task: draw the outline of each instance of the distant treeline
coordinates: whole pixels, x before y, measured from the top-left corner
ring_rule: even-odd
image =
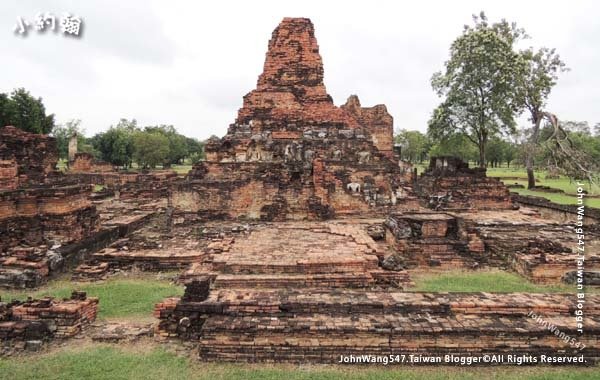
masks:
[[[140,168],[153,168],[159,165],[165,167],[186,162],[195,163],[204,158],[203,148],[204,143],[194,138],[187,137],[177,132],[176,128],[171,125],[162,125],[139,127],[135,119],[131,120],[121,119],[115,126],[111,126],[107,131],[98,133],[92,137],[85,137],[80,120],[72,120],[62,125],[55,125],[54,114],[47,115],[42,99],[33,97],[25,88],[14,89],[10,94],[0,92],[0,126],[12,125],[25,131],[41,134],[51,134],[56,137],[60,158],[66,159],[68,154],[68,143],[72,135],[77,134],[78,142],[78,151],[90,153],[97,158],[123,168],[129,168],[136,162]]]
[[[204,158],[203,148],[204,143],[194,138],[187,137],[178,133],[173,125],[163,125],[138,127],[136,120],[121,119],[115,126],[111,126],[107,131],[98,133],[91,137],[85,137],[79,127],[79,121],[75,120],[54,128],[53,134],[57,139],[60,157],[66,159],[68,152],[68,141],[75,132],[78,136],[78,151],[87,152],[99,159],[124,168],[130,168],[134,162],[141,168],[169,167],[174,164],[195,163]]]
[[[401,145],[401,159],[415,163],[422,163],[428,161],[431,156],[450,155],[459,157],[466,161],[470,161],[479,164],[479,151],[477,145],[465,136],[461,134],[455,134],[446,139],[440,140],[433,139],[429,135],[418,131],[402,129],[395,134],[395,143]],[[523,128],[511,135],[499,137],[495,136],[488,141],[485,153],[485,160],[484,165],[489,167],[508,166],[514,165],[523,166],[525,162],[530,132],[529,128]],[[595,162],[600,162],[600,122],[591,127],[588,122],[565,121],[560,124],[568,132],[575,149],[584,151],[592,157]],[[536,150],[535,162],[539,168],[553,167],[552,150],[543,148]],[[542,138],[553,131],[550,126],[546,126],[541,129]]]

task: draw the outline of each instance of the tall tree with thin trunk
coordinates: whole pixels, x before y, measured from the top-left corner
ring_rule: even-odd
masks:
[[[474,16],[474,26],[465,26],[463,33],[451,45],[450,58],[445,64],[445,71],[435,73],[431,81],[433,89],[445,100],[434,111],[428,126],[428,133],[434,139],[443,140],[457,133],[463,134],[479,148],[479,167],[485,167],[485,148],[489,139],[502,133],[514,133],[516,125],[514,116],[522,107],[516,85],[517,74],[523,71],[522,57],[513,49],[515,43],[526,36],[524,30],[505,20],[490,25],[483,11],[479,16]]]
[[[542,48],[536,51],[530,48],[521,52],[521,57],[525,63],[523,72],[518,77],[519,88],[524,106],[529,115],[529,119],[532,124],[531,133],[528,140],[525,158],[525,162],[528,179],[528,188],[535,188],[534,160],[537,149],[539,145],[540,131],[542,121],[546,115],[545,109],[548,98],[552,89],[556,84],[559,73],[568,70],[554,49]]]

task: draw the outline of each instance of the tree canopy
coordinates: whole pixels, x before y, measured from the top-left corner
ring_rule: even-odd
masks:
[[[445,70],[434,74],[431,81],[432,86],[439,96],[445,98],[434,111],[428,125],[428,134],[436,140],[444,140],[455,134],[461,134],[474,143],[479,149],[479,165],[485,167],[485,147],[491,137],[504,133],[511,133],[515,131],[516,124],[514,118],[515,114],[521,106],[515,80],[523,69],[523,61],[513,48],[514,43],[524,37],[526,32],[503,19],[500,23],[489,24],[483,11],[479,16],[474,16],[474,26],[465,26],[463,33],[451,44],[449,60],[445,64]]]
[[[41,98],[36,98],[23,88],[16,89],[9,95],[5,93],[0,93],[0,126],[12,125],[27,132],[42,134],[47,134],[51,132],[55,125],[54,114],[46,114],[46,110]]]
[[[427,135],[424,134],[419,131],[402,129],[395,137],[394,142],[401,145],[401,158],[414,163],[417,162],[422,162],[427,156],[427,154],[431,146],[431,142]]]
[[[157,166],[168,167],[173,164],[181,164],[187,157],[194,163],[203,158],[203,144],[196,139],[179,134],[173,125],[162,125],[139,127],[136,120],[121,119],[117,125],[111,127],[105,132],[99,133],[88,140],[100,154],[100,158],[115,165],[129,168],[134,161],[142,168],[153,168]]]

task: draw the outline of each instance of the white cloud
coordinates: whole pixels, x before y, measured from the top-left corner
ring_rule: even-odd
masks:
[[[36,96],[42,96],[49,111],[55,113],[59,121],[81,118],[88,134],[102,131],[122,117],[136,118],[141,125],[172,123],[184,134],[205,139],[212,134],[222,135],[235,117],[244,95],[255,87],[272,31],[284,16],[310,17],[314,23],[325,67],[325,83],[336,104],[344,103],[349,94],[358,94],[364,106],[384,102],[395,118],[396,127],[425,130],[430,112],[439,102],[429,85],[430,74],[442,68],[451,42],[482,7],[493,21],[502,18],[516,22],[533,36],[529,44],[556,48],[572,70],[564,75],[551,95],[549,108],[564,119],[600,121],[600,110],[597,106],[600,90],[600,79],[594,72],[600,65],[600,54],[596,40],[600,27],[596,16],[600,7],[593,0],[570,3],[554,1],[539,2],[507,1],[482,4],[478,1],[433,2],[363,1],[308,1],[298,2],[264,1],[255,2],[239,1],[204,2],[180,1],[77,2],[73,1],[34,2],[12,0],[1,3],[0,43],[3,48],[4,65],[0,73],[0,92],[10,91],[15,87],[25,87]],[[68,11],[84,18],[85,32],[81,39],[65,38],[58,34],[39,35],[32,31],[25,40],[11,33],[18,15],[31,20],[36,13],[48,11],[58,14]]]

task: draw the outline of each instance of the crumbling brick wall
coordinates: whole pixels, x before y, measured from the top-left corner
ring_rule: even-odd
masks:
[[[69,172],[75,173],[84,172],[82,173],[97,172],[101,173],[108,172],[114,172],[114,167],[109,163],[96,160],[91,154],[87,153],[75,153],[73,160],[69,164]]]
[[[0,181],[10,180],[10,175],[15,175],[14,168],[14,163],[16,163],[16,175],[18,179],[19,186],[25,186],[46,183],[46,177],[52,174],[56,174],[56,164],[58,160],[58,154],[55,138],[47,135],[35,134],[23,131],[12,126],[0,127],[0,162],[9,167],[9,171],[0,171]]]
[[[96,231],[98,219],[95,207],[89,198],[92,189],[87,185],[72,185],[61,187],[41,187],[2,192],[0,196],[0,233],[2,237],[0,241],[0,253],[8,248],[20,244],[38,244],[43,241],[51,241],[59,244],[83,239]]]
[[[93,297],[87,297],[85,292],[74,291],[69,299],[59,300],[48,297],[37,300],[15,301],[8,303],[0,301],[0,355],[13,352],[15,350],[26,348],[28,344],[45,342],[55,339],[63,339],[75,336],[96,319],[98,308],[98,299]]]
[[[431,158],[429,167],[418,179],[418,191],[421,196],[426,199],[428,207],[438,210],[464,210],[468,209],[493,210],[511,209],[515,208],[508,189],[498,178],[486,177],[485,169],[477,168],[469,168],[468,164],[456,157],[442,156]]]

